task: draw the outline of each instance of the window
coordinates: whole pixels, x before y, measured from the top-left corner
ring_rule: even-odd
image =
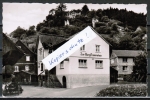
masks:
[[[52,53],[54,51],[51,49],[49,49],[49,53]]]
[[[83,67],[84,68],[85,67],[86,69],[87,65],[87,60],[81,60],[80,58],[79,63],[79,67]]]
[[[123,66],[123,71],[127,71],[127,66]]]
[[[100,45],[96,45],[96,52],[100,52]]]
[[[41,63],[41,71],[43,71],[43,63]]]
[[[80,49],[80,51],[84,51],[85,49],[85,45],[83,45]]]
[[[103,61],[99,60],[96,60],[95,63],[95,67],[98,68],[103,68]]]
[[[30,61],[30,56],[26,56],[26,61]]]
[[[127,58],[123,58],[123,62],[127,62]]]
[[[40,55],[42,55],[42,48],[40,48],[39,51]]]
[[[44,48],[43,50],[43,59],[44,57]]]
[[[64,69],[64,62],[63,60],[60,64],[60,69]]]
[[[17,66],[15,66],[15,72],[19,72],[19,67]]]
[[[25,67],[25,71],[29,71],[29,66],[27,64]]]

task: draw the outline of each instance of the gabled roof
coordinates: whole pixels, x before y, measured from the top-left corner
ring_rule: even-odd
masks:
[[[51,46],[55,46],[66,42],[71,39],[79,33],[79,32],[73,35],[68,38],[63,37],[61,36],[47,35],[39,35],[38,39],[36,40],[39,41],[39,38],[41,42],[43,47],[46,49],[50,48]],[[90,26],[91,30],[92,30],[100,37],[109,45],[112,46],[111,44],[107,42],[104,38],[91,27]]]
[[[3,41],[4,43],[3,44],[7,43],[6,44],[9,42],[11,45],[11,47],[14,47],[12,48],[8,51],[6,50],[7,51],[3,51],[3,65],[13,65],[24,55],[23,51],[18,48],[14,42],[13,44],[13,40],[12,42],[9,37],[7,37],[3,32]]]
[[[113,50],[111,51],[117,55],[115,56],[122,57],[135,57],[141,54],[142,53],[144,52],[141,50]]]
[[[61,36],[47,35],[39,35],[39,37],[37,38],[39,38],[41,42],[43,47],[46,49],[52,46],[54,46],[66,40],[65,39],[65,38]]]
[[[26,46],[22,41],[18,40],[16,43],[16,46],[18,42],[19,44],[19,42],[30,52],[34,54],[36,54],[34,52],[29,49],[30,48]],[[25,53],[26,53],[23,49],[19,48],[21,50]]]
[[[13,46],[21,52],[22,52],[16,45],[7,35],[3,33],[3,39],[8,39],[6,40],[12,44],[12,46]]]

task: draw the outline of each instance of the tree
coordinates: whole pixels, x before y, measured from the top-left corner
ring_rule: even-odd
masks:
[[[33,26],[30,26],[28,31],[27,29],[27,34],[26,32],[27,36],[34,35],[36,33],[34,24]]]
[[[112,30],[116,31],[117,33],[118,31],[118,29],[117,24],[112,24],[111,26]]]
[[[82,15],[86,15],[89,11],[87,4],[86,6],[85,4],[82,8],[81,13]]]
[[[11,33],[11,34],[13,38],[18,38],[19,40],[22,34],[26,34],[26,30],[22,28],[19,26],[20,27],[16,27],[18,28]]]
[[[60,3],[57,8],[57,10],[59,10],[61,12],[65,11],[67,8],[65,4],[64,3]]]
[[[136,75],[136,77],[135,81],[142,82],[146,82],[147,72],[147,63],[146,54],[142,53],[136,57],[135,58],[134,63],[135,61],[135,66],[133,68],[133,73],[131,74]]]
[[[101,19],[102,22],[109,22],[109,20],[108,16],[103,16]]]
[[[102,10],[100,9],[99,8],[96,12],[96,16],[100,17],[99,18],[99,22],[101,20],[102,14]]]
[[[132,39],[132,37],[130,35],[126,34],[124,36],[120,38],[119,47],[120,50],[136,50],[136,45]]]
[[[88,17],[92,18],[96,16],[96,11],[94,10],[90,11],[89,10]]]

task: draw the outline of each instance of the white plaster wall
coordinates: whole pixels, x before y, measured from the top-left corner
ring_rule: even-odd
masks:
[[[131,72],[133,71],[134,61],[133,63],[133,58],[129,58],[128,57],[127,62],[123,62],[123,58],[118,58],[119,63],[118,66],[118,74],[131,74]],[[122,67],[124,66],[128,66],[127,70],[125,71],[124,72]]]
[[[69,61],[69,67],[70,65],[69,70],[70,74],[109,74],[110,66],[110,60],[108,59],[92,58],[87,58],[79,57],[81,58],[73,57],[68,57],[70,58]],[[87,68],[79,68],[79,64],[78,59],[86,59],[87,61]],[[95,66],[95,60],[102,60],[103,62],[103,68],[101,69],[97,69]]]
[[[56,75],[73,74],[110,74],[110,66],[109,49],[109,44],[106,43],[102,38],[97,35],[98,36],[85,45],[85,51],[80,51],[80,49],[78,50],[69,57],[69,60],[67,64],[65,63],[64,69],[60,69],[60,65],[58,63],[56,70]],[[78,60],[80,59],[87,59],[87,68],[79,68],[79,64]],[[103,62],[103,68],[101,69],[96,69],[95,66],[95,60],[102,60]],[[80,52],[90,54],[90,53],[94,54],[98,54],[102,56],[99,57],[95,56],[88,57],[90,56],[85,56],[79,55],[82,53]],[[100,52],[96,52],[96,45],[100,45]]]

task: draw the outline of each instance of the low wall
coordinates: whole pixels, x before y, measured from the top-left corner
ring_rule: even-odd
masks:
[[[76,74],[72,74],[70,75],[57,75],[57,77],[61,84],[63,85],[63,81],[62,80],[63,76],[67,77],[66,78],[67,89],[68,88],[74,88],[87,86],[100,85],[109,85],[110,83],[110,75],[108,74],[99,74],[101,75],[95,74],[90,75],[82,74],[80,75]]]

